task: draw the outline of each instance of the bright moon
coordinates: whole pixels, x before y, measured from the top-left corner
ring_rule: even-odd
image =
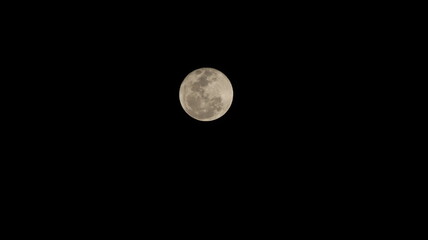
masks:
[[[223,73],[216,69],[212,68],[200,68],[193,71],[187,75],[180,86],[179,97],[181,105],[186,113],[193,118],[202,121],[210,121],[215,120],[223,116],[230,108],[233,98],[233,88],[228,78]]]

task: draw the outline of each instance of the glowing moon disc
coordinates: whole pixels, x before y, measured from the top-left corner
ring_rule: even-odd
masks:
[[[210,121],[215,120],[223,116],[229,109],[232,103],[233,97],[233,88],[228,78],[223,73],[216,69],[212,68],[200,68],[193,71],[187,75],[180,86],[179,97],[181,105],[186,113],[193,118],[202,121]]]

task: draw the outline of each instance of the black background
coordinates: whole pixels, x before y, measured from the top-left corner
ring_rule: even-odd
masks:
[[[366,118],[360,114],[362,110],[369,111],[366,102],[375,86],[370,76],[374,55],[366,55],[368,46],[352,18],[345,16],[351,12],[338,12],[328,7],[320,9],[304,6],[292,6],[274,11],[275,7],[259,9],[255,6],[239,9],[226,5],[210,6],[209,10],[199,11],[189,8],[177,15],[164,12],[150,16],[126,6],[103,8],[99,6],[87,6],[85,10],[58,12],[42,23],[38,22],[31,36],[35,49],[32,55],[38,81],[33,81],[34,86],[42,90],[38,99],[44,100],[39,106],[41,118],[47,120],[46,126],[57,131],[55,136],[73,143],[91,145],[88,150],[101,156],[117,149],[117,157],[126,154],[164,159],[170,151],[185,151],[173,157],[179,159],[202,159],[216,154],[239,161],[250,156],[266,160],[301,155],[311,158],[324,153],[337,154],[351,142],[358,141],[352,136],[364,128]],[[182,80],[191,71],[200,67],[214,67],[225,73],[232,80],[235,96],[231,110],[218,121],[203,123],[189,118],[181,108],[178,98],[178,90]],[[185,147],[192,147],[197,153],[193,153]],[[107,152],[94,149],[106,147]],[[53,21],[66,13],[58,22]]]
[[[138,202],[149,201],[146,207],[184,215],[184,209],[209,208],[210,215],[232,213],[242,217],[285,209],[291,213],[334,211],[356,211],[355,201],[364,202],[357,193],[366,187],[376,165],[367,159],[373,157],[369,151],[376,147],[378,135],[374,129],[378,109],[373,94],[378,85],[374,80],[377,76],[373,69],[379,65],[377,52],[372,50],[377,43],[373,35],[378,29],[376,25],[367,24],[356,8],[350,6],[300,5],[263,6],[251,5],[236,7],[226,4],[209,3],[198,6],[127,6],[123,5],[59,6],[24,23],[25,37],[20,39],[26,63],[31,66],[25,72],[33,77],[25,86],[33,98],[26,103],[26,114],[22,121],[26,143],[31,146],[26,152],[42,160],[30,164],[29,169],[36,168],[36,178],[45,179],[45,183],[38,186],[74,202],[97,209],[112,202],[139,211]],[[180,84],[188,73],[199,67],[213,67],[227,75],[233,85],[234,99],[230,110],[220,119],[210,122],[199,122],[188,116],[181,107],[178,96]]]

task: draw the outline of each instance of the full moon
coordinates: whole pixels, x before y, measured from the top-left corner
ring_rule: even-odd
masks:
[[[181,105],[186,113],[193,118],[200,121],[210,121],[215,120],[223,116],[229,109],[232,103],[233,97],[233,88],[228,78],[219,70],[212,68],[200,68],[193,71],[187,75],[181,84],[179,92],[179,97]]]

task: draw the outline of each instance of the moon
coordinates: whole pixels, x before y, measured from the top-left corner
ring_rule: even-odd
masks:
[[[186,113],[193,118],[200,121],[213,121],[223,116],[228,111],[231,106],[233,98],[233,89],[230,80],[220,71],[214,68],[204,67],[195,70],[189,73],[184,79],[181,84],[179,92],[179,97],[181,105]]]

